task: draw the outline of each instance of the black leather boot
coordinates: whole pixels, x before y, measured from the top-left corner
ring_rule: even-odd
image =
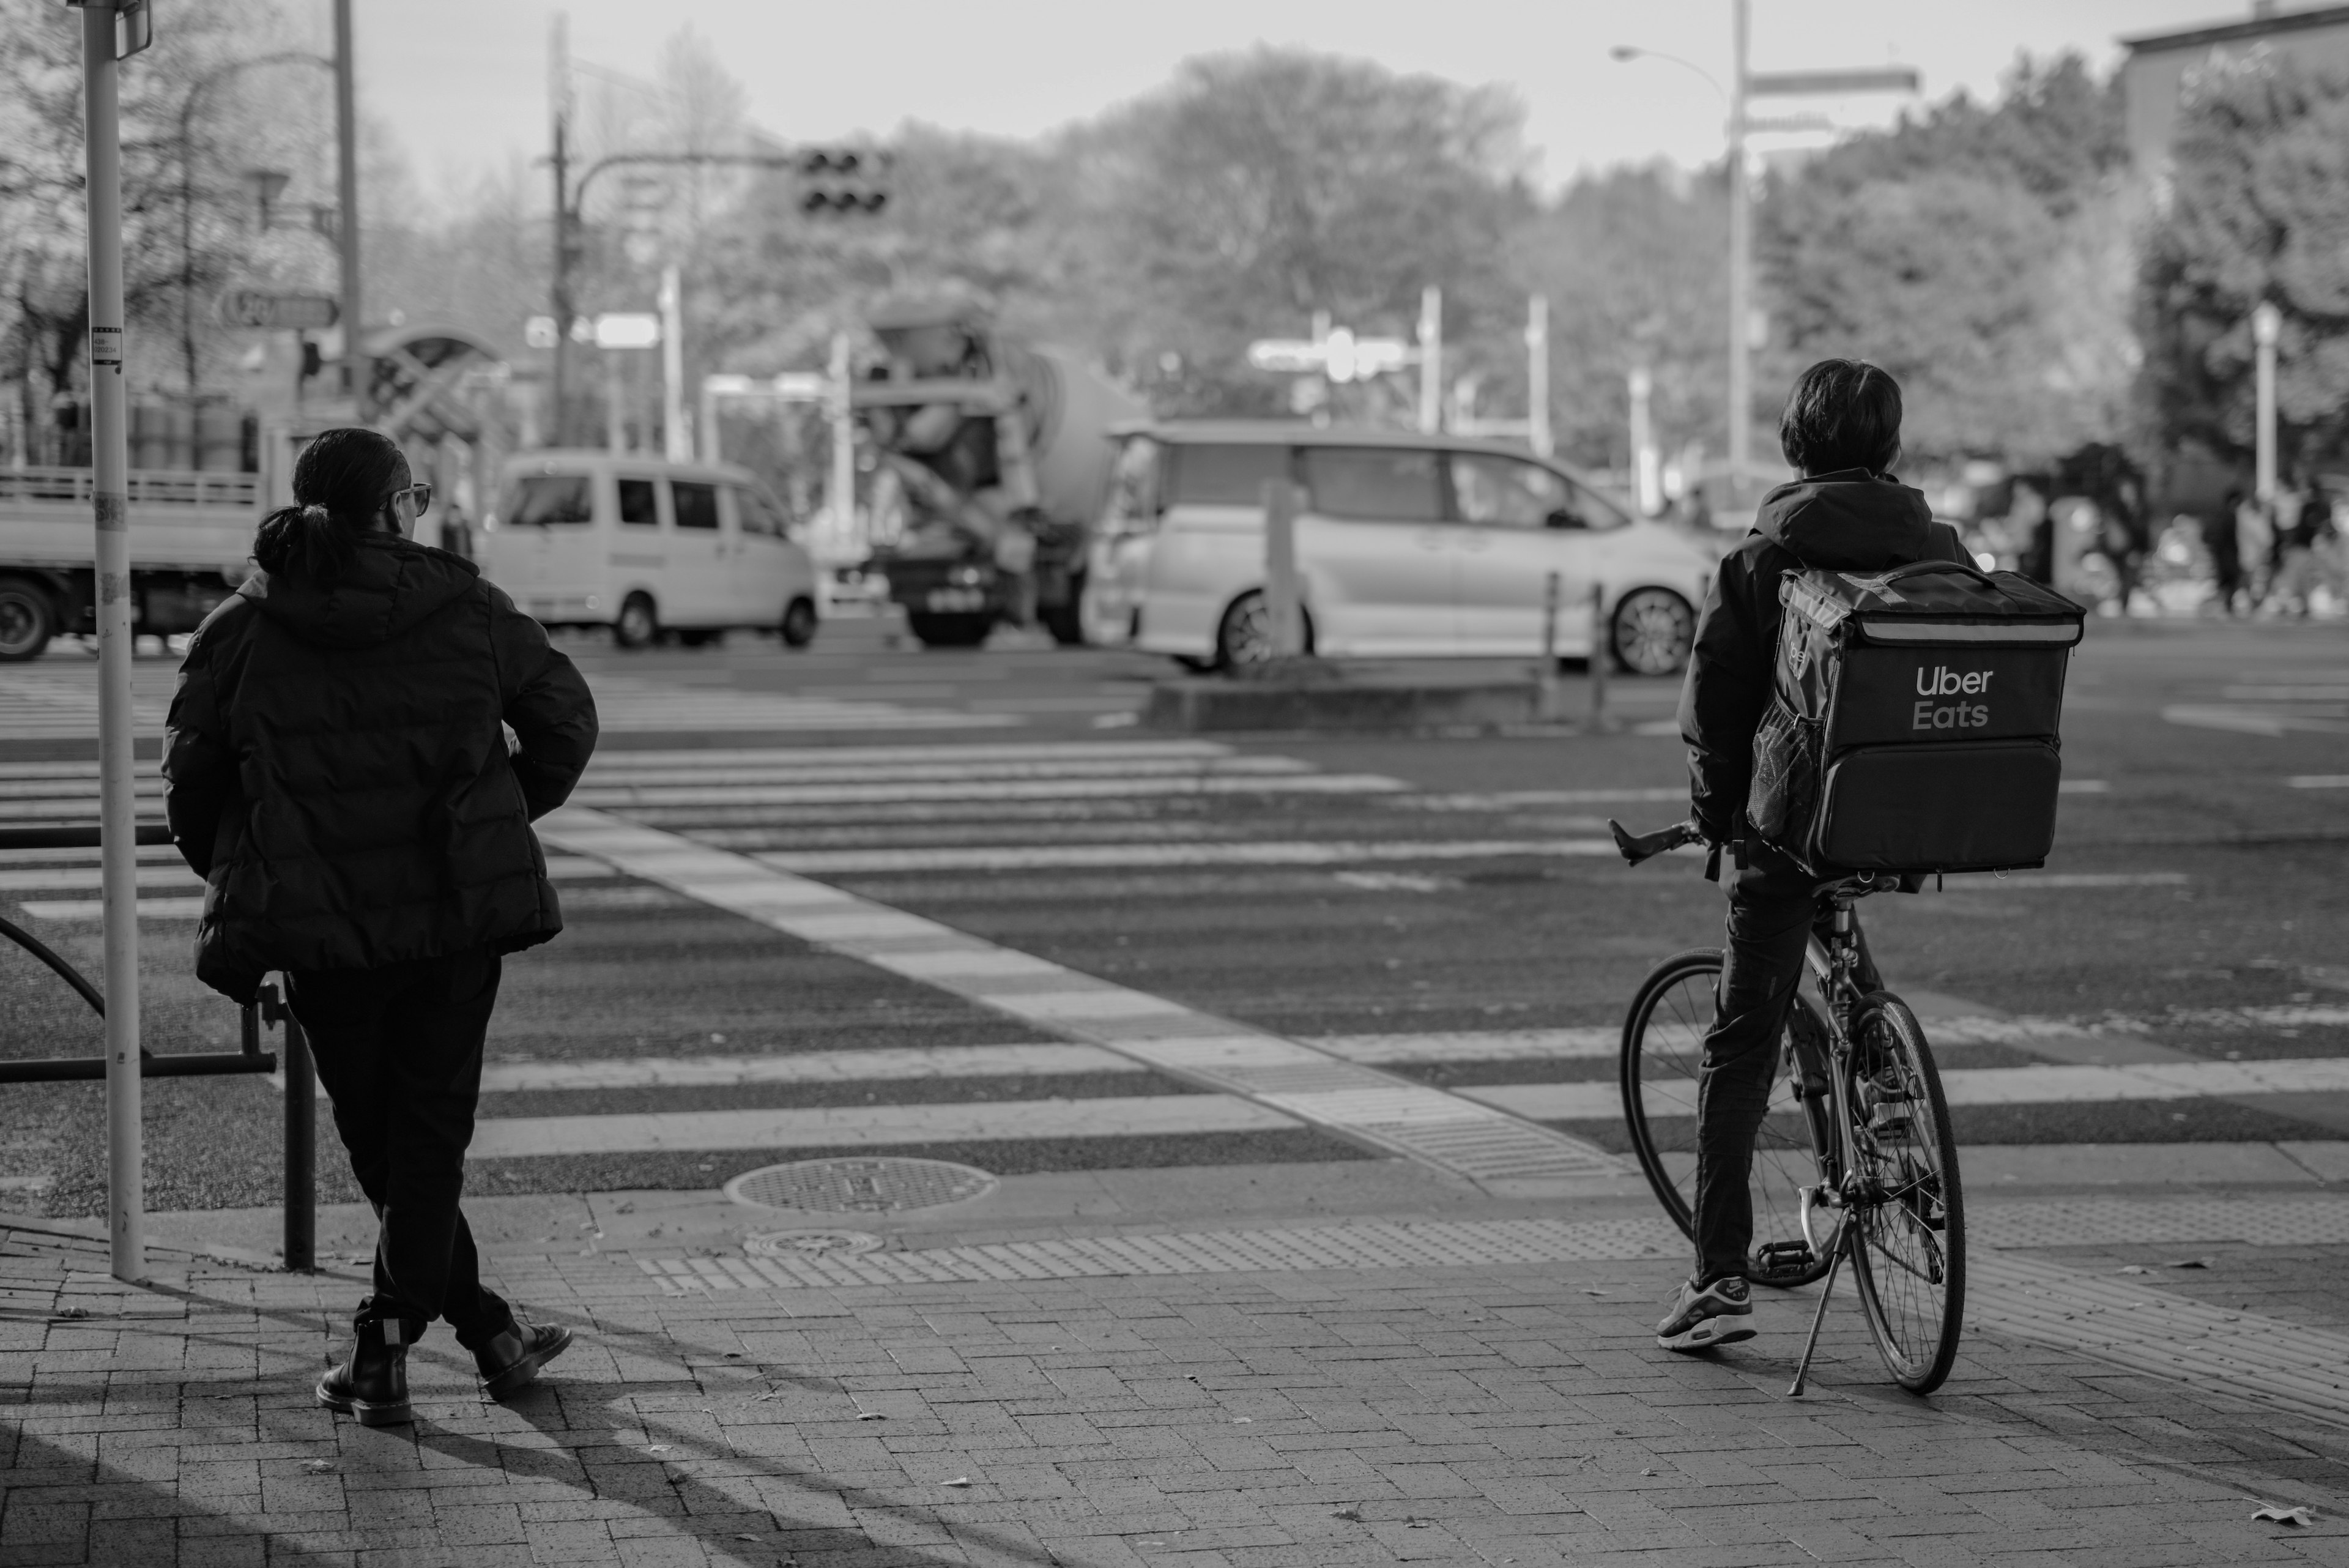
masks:
[[[569,1328],[527,1325],[510,1318],[506,1328],[474,1350],[477,1366],[490,1397],[502,1400],[533,1381],[542,1367],[570,1346],[574,1337]]]
[[[316,1396],[321,1405],[338,1413],[354,1416],[364,1426],[376,1427],[406,1424],[411,1419],[405,1361],[408,1346],[421,1325],[409,1324],[397,1316],[376,1316],[371,1303],[363,1305],[355,1322],[356,1340],[349,1359],[327,1371],[316,1386]]]

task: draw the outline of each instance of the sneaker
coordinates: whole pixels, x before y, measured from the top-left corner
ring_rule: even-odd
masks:
[[[1727,1276],[1701,1286],[1693,1279],[1682,1285],[1674,1308],[1658,1326],[1658,1344],[1664,1349],[1692,1353],[1753,1338],[1756,1332],[1749,1323],[1731,1321],[1750,1315],[1752,1311],[1748,1283],[1743,1277]]]

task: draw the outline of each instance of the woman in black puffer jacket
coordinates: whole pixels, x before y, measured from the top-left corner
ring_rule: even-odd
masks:
[[[380,1217],[372,1294],[360,1304],[354,1353],[318,1384],[319,1401],[373,1426],[408,1419],[405,1350],[433,1317],[446,1317],[495,1395],[519,1388],[570,1342],[567,1329],[525,1326],[479,1280],[475,1246],[458,1203],[502,955],[547,940],[563,927],[531,821],[563,804],[586,764],[597,736],[594,703],[581,675],[536,625],[465,560],[409,538],[431,498],[392,441],[356,427],[326,431],[305,451],[294,470],[295,505],[269,514],[254,541],[259,571],[207,619],[192,639],[168,719],[167,807],[176,845],[208,886],[196,946],[198,976],[237,1001],[250,1001],[268,970],[288,971],[290,1006],[308,1035],[358,1183]],[[510,755],[502,723],[520,739]]]

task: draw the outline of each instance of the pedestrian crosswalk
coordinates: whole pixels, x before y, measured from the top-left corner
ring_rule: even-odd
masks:
[[[988,731],[1019,726],[1027,721],[1018,712],[914,705],[904,701],[706,684],[678,684],[590,669],[586,672],[604,733],[802,733]],[[96,741],[100,712],[98,661],[74,653],[26,664],[0,667],[0,739],[14,741]],[[133,732],[143,739],[160,737],[178,680],[178,660],[149,659],[133,664]]]
[[[1425,790],[1398,777],[1196,739],[1022,741],[979,736],[868,744],[606,747],[542,835],[566,912],[580,929],[634,933],[645,949],[695,961],[664,935],[676,922],[735,917],[1023,1030],[916,1045],[874,1026],[855,1044],[728,1053],[678,1042],[618,1055],[595,1044],[629,1026],[582,1015],[573,1045],[555,1029],[519,1054],[492,1038],[476,1158],[511,1169],[589,1158],[624,1186],[641,1162],[689,1154],[710,1163],[709,1185],[758,1161],[848,1149],[1036,1147],[1157,1149],[1307,1130],[1489,1184],[1626,1179],[1624,1165],[1591,1141],[1619,1118],[1613,993],[1599,996],[1588,1022],[1545,1028],[1410,1028],[1346,1033],[1250,1023],[1244,987],[1181,963],[1184,945],[1281,942],[1283,910],[1301,924],[1344,924],[1402,899],[1443,914],[1475,877],[1507,884],[1561,867],[1595,890],[1613,852],[1596,812],[1671,795],[1656,789]],[[2081,1063],[2056,1048],[2083,1031],[2068,1019],[2009,1018],[1986,1011],[1932,1019],[1956,1107],[2215,1102],[2258,1104],[2349,1092],[2349,1059],[2296,1052],[2251,1062]],[[0,905],[66,929],[101,918],[95,851],[0,851]],[[0,763],[0,824],[87,821],[96,815],[94,763]],[[184,922],[200,913],[203,888],[167,846],[140,852],[141,919]],[[1164,947],[1127,966],[1047,955],[1153,909],[1165,914]],[[2086,899],[2189,880],[2186,872],[2020,874],[1996,887]],[[2238,1009],[2228,1028],[2349,1028],[2349,1008],[2310,1002],[2271,1018]],[[778,979],[725,1007],[787,1017],[808,1000]],[[1351,983],[1408,1002],[1413,985],[1388,961]],[[142,812],[160,805],[152,763],[140,770]],[[667,1018],[643,1017],[636,1032],[678,1041]],[[531,961],[583,964],[561,942]]]

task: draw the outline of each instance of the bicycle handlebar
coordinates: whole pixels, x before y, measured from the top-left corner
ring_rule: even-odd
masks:
[[[1608,824],[1617,847],[1628,864],[1636,866],[1658,855],[1688,846],[1705,842],[1702,832],[1692,820],[1682,821],[1664,829],[1645,835],[1632,836],[1615,819],[1609,818]]]

